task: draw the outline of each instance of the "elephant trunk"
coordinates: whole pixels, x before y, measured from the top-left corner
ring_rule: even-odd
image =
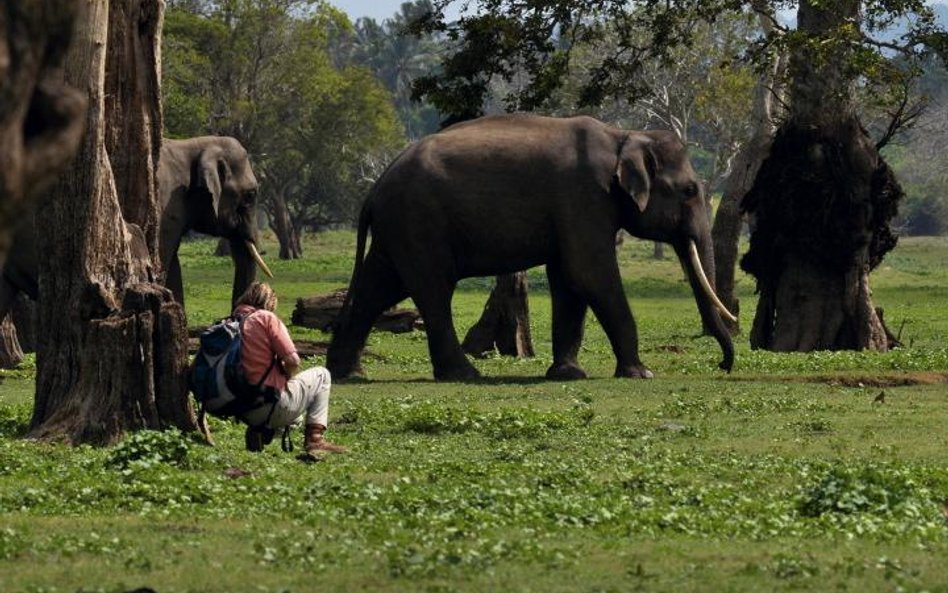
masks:
[[[232,304],[236,303],[239,298],[256,279],[256,262],[250,249],[249,242],[239,238],[230,240],[231,254],[234,265],[234,274],[232,298]]]
[[[722,320],[722,315],[734,320],[733,315],[725,308],[715,293],[713,284],[714,272],[713,254],[709,237],[698,244],[691,240],[686,243],[675,243],[674,248],[685,269],[694,293],[698,309],[705,326],[709,328],[722,350],[723,359],[719,365],[721,369],[730,372],[734,359],[734,349],[730,334]]]

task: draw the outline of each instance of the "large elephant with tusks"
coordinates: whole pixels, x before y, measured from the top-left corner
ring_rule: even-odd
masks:
[[[526,115],[489,116],[447,128],[416,143],[399,155],[377,182],[364,205],[359,220],[356,258],[347,303],[337,321],[326,364],[337,379],[361,373],[360,355],[374,319],[387,308],[410,296],[423,316],[435,379],[462,380],[479,376],[459,345],[451,314],[451,300],[456,284],[461,278],[505,274],[545,264],[552,298],[553,362],[546,375],[553,379],[576,379],[586,377],[577,360],[587,309],[591,308],[607,334],[616,358],[616,377],[651,377],[640,359],[636,325],[622,287],[613,239],[620,228],[640,238],[671,243],[685,268],[702,318],[724,352],[720,368],[731,370],[734,346],[720,316],[732,318],[715,294],[711,281],[714,271],[709,219],[700,183],[688,159],[684,145],[671,131],[623,131],[586,116],[564,119]],[[372,245],[365,251],[369,231]]]

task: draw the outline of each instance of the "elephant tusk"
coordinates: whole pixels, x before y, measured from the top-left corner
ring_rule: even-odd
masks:
[[[735,323],[739,320],[732,314],[728,310],[718,297],[712,288],[701,263],[695,242],[689,240],[689,253],[692,265],[698,277],[699,282],[706,294],[713,304],[719,311],[721,315],[733,323]]]
[[[274,276],[258,252],[255,246],[252,242],[248,241],[246,243],[251,255],[256,263],[260,268],[269,278],[273,278]]]

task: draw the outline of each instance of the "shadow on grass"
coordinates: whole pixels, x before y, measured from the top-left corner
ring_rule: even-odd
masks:
[[[447,385],[458,384],[481,385],[532,385],[546,383],[556,383],[562,381],[551,380],[541,376],[511,376],[503,375],[499,376],[480,377],[474,379],[437,381],[432,377],[424,378],[420,377],[401,379],[373,379],[361,377],[356,377],[334,380],[334,383],[343,384],[441,384]]]

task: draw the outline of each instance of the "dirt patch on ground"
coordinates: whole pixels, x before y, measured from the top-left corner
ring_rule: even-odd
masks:
[[[653,351],[662,352],[667,352],[677,354],[682,354],[687,352],[687,348],[683,346],[675,344],[667,344],[663,345],[660,345],[654,348]]]
[[[893,372],[872,374],[827,374],[796,376],[783,375],[756,375],[727,377],[726,380],[735,381],[758,381],[781,382],[816,383],[834,386],[858,388],[884,388],[910,386],[948,384],[948,372],[937,372],[919,371],[898,373]]]
[[[948,382],[948,373],[926,372],[908,372],[904,373],[892,373],[872,375],[820,375],[808,377],[800,377],[799,380],[810,383],[821,383],[834,386],[884,388],[891,387],[944,384]]]

